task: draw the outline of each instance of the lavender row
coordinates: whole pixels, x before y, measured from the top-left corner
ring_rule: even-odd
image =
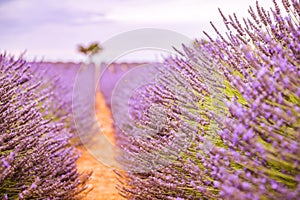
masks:
[[[250,19],[243,18],[243,25],[234,14],[227,17],[220,11],[228,31],[223,35],[214,27],[218,36],[215,40],[207,34],[208,40],[195,41],[194,47],[186,47],[182,54],[184,58],[173,58],[166,60],[159,79],[156,84],[147,86],[139,91],[139,95],[133,97],[132,110],[134,121],[124,125],[120,131],[127,141],[119,146],[125,152],[120,161],[127,173],[119,187],[122,194],[129,199],[271,199],[300,199],[300,91],[300,25],[300,5],[298,1],[282,0],[283,11],[274,0],[274,8],[268,10],[256,4],[256,13],[252,7],[249,8]]]
[[[33,72],[28,63],[21,58],[15,59],[6,55],[0,55],[0,69],[1,73],[0,84],[0,100],[1,104],[0,121],[0,162],[0,197],[6,199],[78,199],[82,197],[89,175],[85,173],[80,173],[77,169],[76,164],[79,154],[74,147],[69,143],[72,136],[72,130],[67,122],[69,115],[64,113],[69,111],[69,106],[59,99],[60,92],[54,82],[44,75],[44,77]]]

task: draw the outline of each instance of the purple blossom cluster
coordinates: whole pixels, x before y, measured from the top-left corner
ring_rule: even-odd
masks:
[[[134,121],[120,128],[128,143],[119,145],[127,153],[121,163],[127,171],[124,184],[119,184],[119,190],[127,199],[300,199],[300,54],[300,2],[295,0],[282,0],[282,6],[274,0],[274,9],[267,10],[256,3],[256,13],[252,7],[249,7],[250,19],[243,18],[242,24],[235,14],[226,17],[220,10],[221,15],[228,30],[224,36],[212,25],[218,36],[215,40],[207,34],[209,40],[195,41],[193,47],[186,47],[181,58],[177,57],[166,60],[160,77],[156,84],[143,88],[135,99],[134,113],[139,113]],[[148,171],[137,171],[135,167],[140,165],[148,167]],[[155,168],[146,161],[155,162]],[[161,120],[163,126],[156,127]]]
[[[54,81],[40,75],[21,58],[15,59],[4,54],[0,56],[0,130],[0,197],[4,199],[78,199],[82,197],[83,193],[86,189],[86,183],[90,175],[86,173],[80,173],[77,169],[76,164],[79,154],[76,150],[70,143],[72,129],[67,122],[68,115],[64,112],[68,112],[68,106],[62,101],[58,97],[61,91],[58,91]]]

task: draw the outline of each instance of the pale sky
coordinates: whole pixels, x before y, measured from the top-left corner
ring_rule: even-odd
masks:
[[[0,50],[9,52],[17,55],[22,51],[27,50],[26,56],[29,60],[34,58],[55,61],[79,61],[85,59],[76,50],[77,44],[87,44],[93,41],[103,42],[120,33],[140,28],[159,28],[171,30],[186,35],[192,39],[203,37],[202,31],[213,32],[208,22],[213,21],[220,30],[224,30],[221,17],[219,16],[218,7],[222,9],[224,13],[229,14],[236,12],[240,17],[247,16],[248,5],[255,5],[255,1],[249,0],[138,0],[29,0],[0,0]],[[273,6],[271,0],[260,0],[261,4],[269,7]]]

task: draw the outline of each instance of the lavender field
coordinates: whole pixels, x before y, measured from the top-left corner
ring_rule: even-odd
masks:
[[[119,61],[109,59],[114,53],[121,57],[122,51],[128,43],[140,49],[139,37],[129,41],[109,40],[103,46],[93,43],[88,47],[79,46],[79,51],[85,54],[87,60],[78,62],[33,61],[24,55],[11,55],[5,48],[0,53],[0,199],[91,199],[184,200],[189,199],[260,200],[300,200],[300,2],[296,0],[272,0],[267,7],[262,0],[250,5],[247,16],[228,15],[220,8],[215,7],[226,30],[222,30],[212,22],[210,30],[203,30],[203,36],[183,44],[181,49],[174,48],[174,53],[164,57],[162,61],[150,61],[139,56],[139,61]],[[183,38],[179,37],[170,37],[157,43],[165,45],[169,39]],[[152,44],[148,34],[145,44]],[[114,52],[104,52],[113,46]],[[103,61],[106,56],[110,62]]]

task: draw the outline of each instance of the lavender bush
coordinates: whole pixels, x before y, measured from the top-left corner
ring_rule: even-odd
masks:
[[[173,58],[166,61],[165,66],[168,72],[162,72],[162,76],[156,84],[142,89],[135,101],[139,105],[132,108],[138,114],[140,108],[146,111],[135,116],[135,121],[121,128],[128,141],[120,145],[127,153],[127,162],[122,162],[128,172],[124,183],[119,186],[121,193],[129,199],[300,199],[300,191],[300,69],[300,5],[299,1],[282,0],[284,10],[280,10],[280,5],[274,0],[275,9],[267,10],[256,3],[256,14],[253,8],[249,8],[251,19],[243,19],[243,26],[235,15],[227,17],[221,13],[228,31],[224,36],[214,27],[218,36],[215,40],[207,34],[209,41],[196,41],[193,47],[185,47],[184,58]],[[153,154],[162,162],[168,160],[167,165],[144,172],[129,169],[150,159]],[[169,147],[168,158],[162,153],[155,153]],[[184,150],[181,140],[175,139],[179,132],[184,138]],[[156,127],[162,118],[164,126]],[[157,107],[161,109],[149,109]]]
[[[76,75],[79,69],[80,64],[68,63],[56,63],[34,62],[30,63],[31,69],[35,76],[35,79],[41,81],[44,79],[48,79],[47,90],[52,93],[52,94],[48,100],[47,107],[48,115],[51,116],[55,115],[57,120],[58,118],[61,122],[65,124],[68,129],[68,131],[71,135],[71,143],[75,145],[80,145],[81,143],[77,133],[75,123],[73,118],[72,101],[73,86],[75,81]]]
[[[0,55],[0,103],[1,101],[0,123],[0,197],[6,199],[78,199],[82,197],[89,174],[78,172],[75,163],[79,155],[75,148],[70,145],[70,128],[67,124],[65,119],[68,115],[63,114],[66,105],[60,102],[56,97],[60,91],[53,90],[54,86],[52,82],[33,73],[32,70],[22,58],[16,60],[5,55]]]
[[[55,115],[68,129],[68,131],[71,135],[71,144],[75,146],[79,146],[85,141],[89,141],[91,136],[99,130],[94,127],[97,121],[93,120],[89,120],[93,114],[89,113],[90,109],[87,105],[91,105],[92,108],[94,108],[94,96],[90,98],[85,96],[80,92],[74,92],[75,88],[75,81],[80,81],[76,79],[76,75],[81,72],[80,67],[85,64],[79,63],[57,63],[33,62],[30,63],[32,71],[35,75],[35,79],[40,80],[46,79],[49,80],[47,87],[48,90],[52,92],[52,94],[48,101],[47,105],[48,115]],[[81,85],[87,85],[86,80],[81,80]],[[74,113],[78,113],[76,116],[79,118],[75,122]],[[78,98],[81,101],[73,101]],[[79,128],[82,131],[78,131]],[[93,101],[92,103],[89,101]]]

